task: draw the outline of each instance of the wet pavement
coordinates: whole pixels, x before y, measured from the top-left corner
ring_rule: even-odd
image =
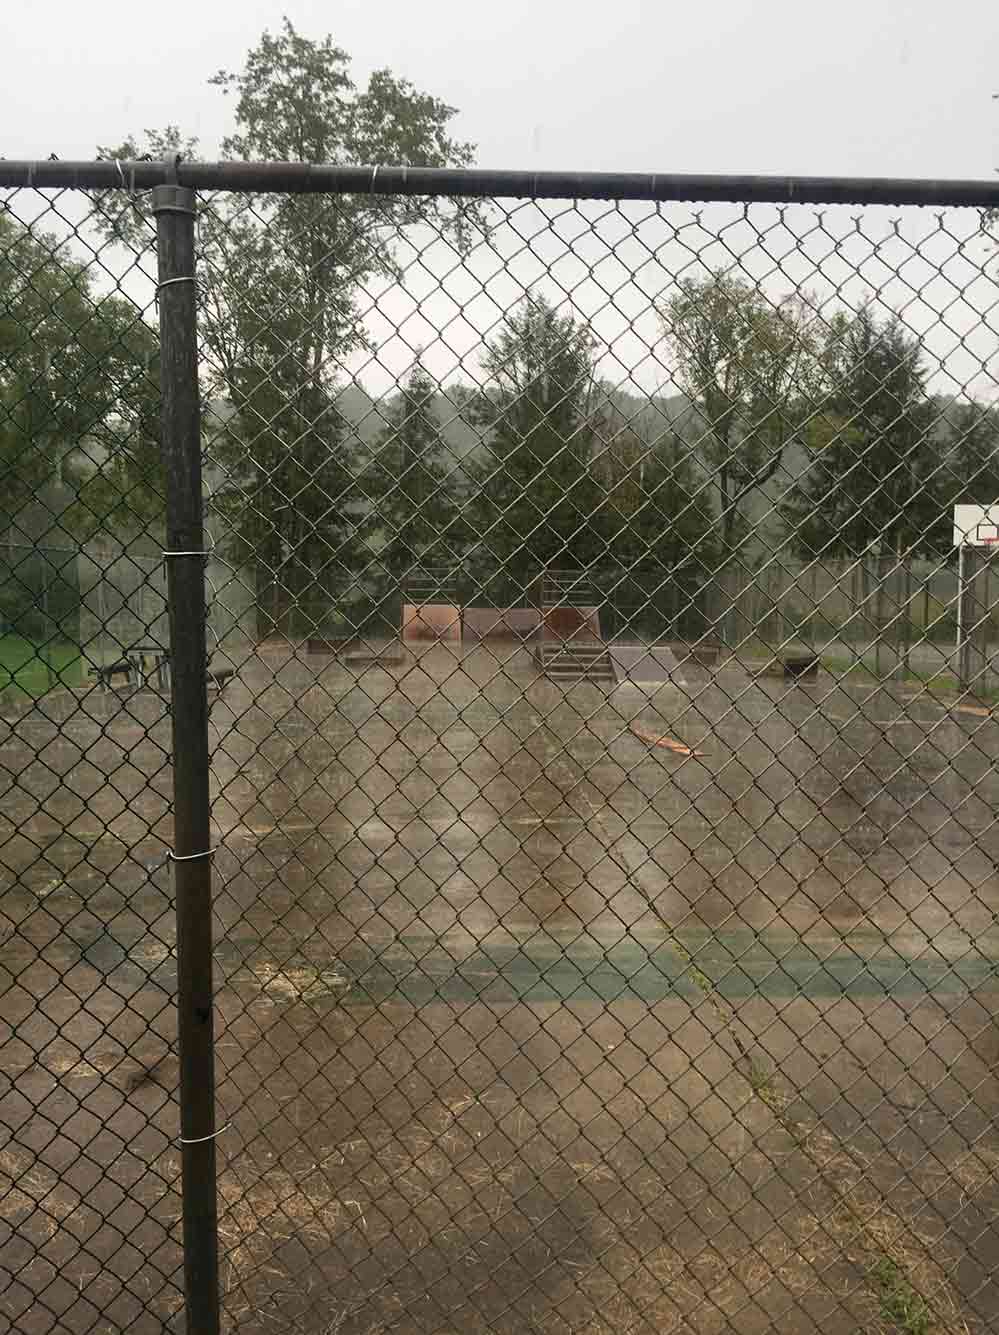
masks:
[[[908,1286],[941,1330],[987,1331],[997,1309],[997,1038],[999,730],[992,718],[919,693],[818,681],[799,685],[683,662],[657,682],[556,687],[518,645],[412,647],[401,664],[361,665],[274,648],[249,657],[212,710],[219,1102],[224,1309],[229,1330],[375,1332],[829,1331],[886,1330],[891,1284]],[[0,1311],[23,1332],[181,1329],[173,935],[169,874],[169,719],[158,696],[64,696],[0,723],[3,878],[0,971]],[[705,752],[686,757],[642,741],[631,724]]]

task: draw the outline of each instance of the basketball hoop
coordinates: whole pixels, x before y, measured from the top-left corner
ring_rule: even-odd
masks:
[[[958,548],[990,547],[999,545],[999,504],[985,505],[959,504],[954,507],[954,546]]]

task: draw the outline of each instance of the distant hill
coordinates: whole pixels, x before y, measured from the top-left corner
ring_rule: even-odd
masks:
[[[360,442],[370,448],[388,424],[398,395],[374,399],[358,383],[354,382],[343,388],[337,398],[337,406],[346,421],[353,427]],[[431,412],[441,425],[441,436],[451,458],[460,464],[482,447],[482,433],[462,416],[461,408],[445,393],[439,393],[434,396]]]
[[[632,422],[650,442],[672,430],[694,442],[700,433],[696,428],[696,414],[682,394],[664,398],[633,395],[615,390],[608,399],[623,422]],[[441,434],[451,458],[459,462],[464,461],[483,449],[482,431],[470,423],[464,414],[465,386],[457,385],[452,394],[445,390],[433,396],[432,412],[441,425]],[[397,395],[374,399],[355,381],[343,388],[337,398],[337,406],[364,445],[372,445],[389,420]]]

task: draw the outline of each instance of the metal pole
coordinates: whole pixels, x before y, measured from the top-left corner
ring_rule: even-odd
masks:
[[[963,540],[958,548],[957,600],[956,607],[956,634],[955,655],[958,667],[959,682],[964,688],[967,684],[963,677],[963,665],[962,660],[963,634],[964,574],[964,559],[965,545]]]
[[[152,203],[157,222],[161,381],[162,446],[167,494],[167,552],[167,579],[170,634],[174,796],[174,878],[177,931],[183,1236],[187,1335],[219,1335],[219,1317],[214,1072],[209,765],[203,514],[194,255],[195,193],[190,188],[162,184],[153,190]]]
[[[785,204],[871,204],[969,207],[992,210],[999,206],[999,182],[987,180],[624,173],[560,171],[522,171],[401,166],[386,164],[355,166],[293,162],[174,162],[111,159],[105,160],[43,160],[0,160],[0,188],[59,189],[149,190],[162,183],[180,181],[191,189],[260,192],[382,195],[634,200],[743,203],[747,200]]]
[[[903,680],[908,677],[911,665],[911,609],[912,595],[911,572],[911,554],[904,552],[900,533],[897,546],[897,573],[896,578],[899,588],[897,601],[901,610],[898,634],[898,661],[896,669],[896,676]]]
[[[992,587],[992,570],[995,547],[989,546],[984,549],[981,574],[981,590],[980,599],[982,610],[982,628],[981,647],[982,661],[979,694],[985,696],[993,690],[994,676],[992,668],[991,643],[993,624]]]
[[[44,563],[44,578],[42,596],[43,613],[46,636],[44,648],[44,658],[46,669],[47,689],[51,692],[53,685],[52,652],[52,632],[50,624],[49,605],[49,563],[47,557]]]
[[[981,548],[969,544],[966,550],[962,549],[964,556],[962,592],[961,596],[962,638],[959,660],[959,683],[962,689],[977,693],[984,688],[983,672],[985,663],[985,655],[983,651],[984,629],[979,609],[981,601],[983,560]]]

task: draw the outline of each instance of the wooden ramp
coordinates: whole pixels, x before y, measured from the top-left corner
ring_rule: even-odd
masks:
[[[599,610],[593,606],[560,605],[543,608],[541,636],[535,650],[535,662],[543,673],[554,680],[566,684],[587,681],[601,685],[613,684],[615,680],[614,669],[606,646],[600,633]]]
[[[546,641],[581,644],[586,643],[603,643],[600,631],[599,610],[596,606],[582,606],[560,605],[544,608],[542,620],[542,638]]]

